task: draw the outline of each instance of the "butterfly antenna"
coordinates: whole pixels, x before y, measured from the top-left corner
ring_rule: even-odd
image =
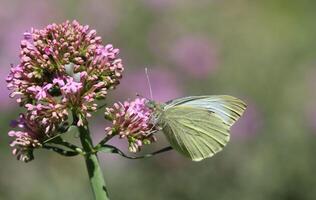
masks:
[[[153,96],[152,89],[149,77],[148,70],[149,69],[145,68],[145,72],[148,84],[150,93],[151,100],[153,100]]]

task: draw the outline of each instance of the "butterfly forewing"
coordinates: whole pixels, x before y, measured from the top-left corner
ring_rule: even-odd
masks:
[[[194,96],[177,99],[167,103],[164,107],[160,120],[163,128],[162,130],[171,144],[172,147],[179,152],[195,161],[199,161],[205,158],[210,157],[221,150],[228,143],[230,127],[240,118],[246,107],[245,103],[235,97],[224,95],[215,95],[213,96]]]
[[[246,107],[245,103],[239,99],[231,96],[225,95],[211,95],[209,96],[193,96],[176,99],[168,103],[165,107],[166,110],[175,106],[182,105],[193,106],[191,107],[202,108],[207,109],[208,111],[216,113],[224,122],[231,126],[238,120],[244,111]]]

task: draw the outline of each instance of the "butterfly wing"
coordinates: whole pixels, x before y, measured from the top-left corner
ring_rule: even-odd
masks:
[[[230,137],[229,134],[229,130],[230,126],[222,121],[220,117],[214,113],[210,112],[206,109],[196,108],[190,106],[186,106],[180,105],[167,109],[161,117],[162,123],[164,123],[164,126],[162,130],[165,135],[173,148],[185,156],[195,161],[199,161],[212,156],[223,149],[223,148],[228,142]]]
[[[183,105],[189,106],[197,108],[202,108],[207,110],[218,115],[222,121],[230,126],[231,126],[238,120],[243,113],[246,108],[246,104],[244,102],[237,98],[231,96],[225,95],[212,95],[208,96],[193,96],[176,99],[166,103],[166,106],[163,108],[166,110],[176,106]]]
[[[228,143],[230,137],[229,134],[230,128],[240,117],[246,108],[246,104],[242,101],[234,97],[225,95],[216,95],[212,96],[194,96],[177,99],[166,103],[163,113],[160,118],[162,123],[163,130],[162,130],[173,148],[185,156],[188,157],[194,161],[199,161],[212,156],[216,153],[222,150],[224,146]]]

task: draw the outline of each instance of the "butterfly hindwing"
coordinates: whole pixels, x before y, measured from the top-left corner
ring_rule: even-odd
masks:
[[[176,106],[167,110],[166,110],[162,117],[165,124],[163,131],[167,138],[173,148],[185,156],[195,161],[199,161],[205,158],[210,157],[221,150],[226,145],[229,140],[229,125],[223,123],[221,119],[217,115],[206,110],[192,107],[184,106]]]

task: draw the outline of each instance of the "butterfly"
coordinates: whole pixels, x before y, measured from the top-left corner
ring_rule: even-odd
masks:
[[[246,104],[241,100],[232,96],[224,95],[212,95],[208,96],[193,96],[176,99],[163,104],[158,104],[153,101],[149,101],[147,106],[153,109],[154,113],[152,117],[152,123],[159,127],[164,134],[171,145],[171,147],[186,157],[187,157],[194,161],[199,161],[212,156],[222,150],[225,145],[229,142],[230,136],[230,128],[242,115],[246,108]]]

